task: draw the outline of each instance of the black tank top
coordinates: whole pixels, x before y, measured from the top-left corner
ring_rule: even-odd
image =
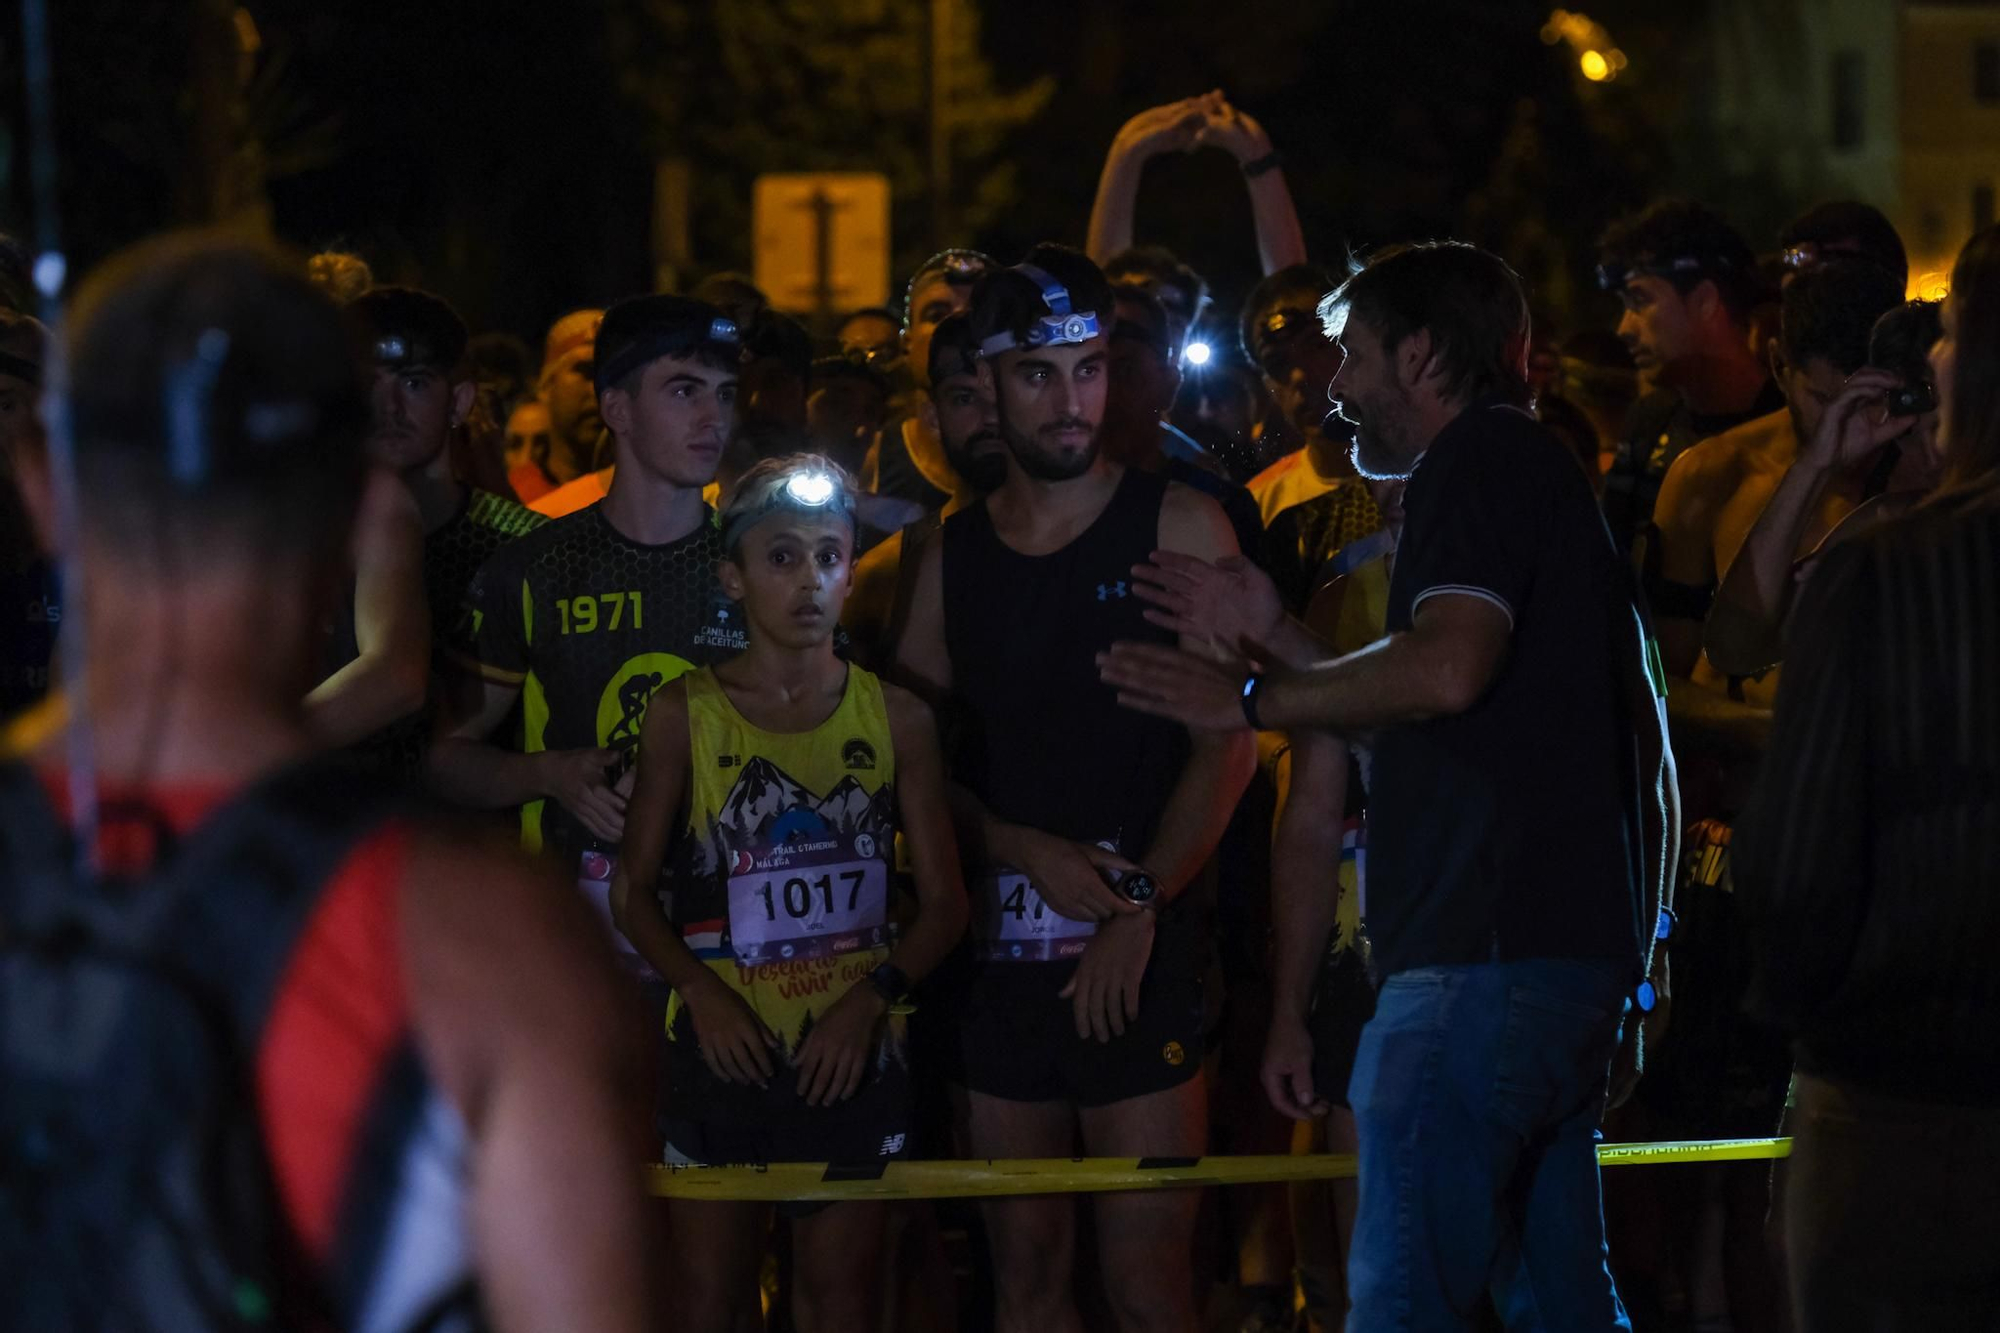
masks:
[[[1174,643],[1175,636],[1143,619],[1144,604],[1131,592],[1131,569],[1157,548],[1166,479],[1128,468],[1108,505],[1092,525],[1064,548],[1041,557],[1019,554],[998,538],[985,502],[962,510],[942,525],[945,628],[956,702],[953,772],[997,817],[1078,841],[1111,843],[1127,857],[1143,855],[1188,755],[1187,733],[1180,726],[1123,708],[1099,678],[1095,656],[1117,640]]]

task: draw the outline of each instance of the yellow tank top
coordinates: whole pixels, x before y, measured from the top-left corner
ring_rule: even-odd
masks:
[[[738,712],[709,668],[686,674],[691,770],[689,821],[674,881],[672,919],[688,946],[780,1036],[792,1057],[819,1013],[887,958],[893,941],[892,906],[896,828],[894,751],[879,678],[858,666],[850,666],[841,704],[825,722],[807,733],[775,733],[755,726]],[[678,996],[667,1018],[672,1030]]]

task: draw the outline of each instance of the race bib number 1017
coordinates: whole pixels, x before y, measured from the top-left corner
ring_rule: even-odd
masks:
[[[888,866],[868,834],[805,849],[783,846],[760,856],[745,853],[728,882],[731,943],[737,959],[745,966],[833,956],[888,945]]]

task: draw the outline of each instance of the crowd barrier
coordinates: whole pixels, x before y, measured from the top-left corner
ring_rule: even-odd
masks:
[[[666,1165],[650,1167],[649,1190],[656,1197],[690,1200],[786,1202],[960,1198],[1266,1184],[1353,1177],[1357,1160],[1351,1155],[1316,1154],[1182,1158],[1086,1158],[937,1161],[891,1160],[855,1165],[803,1163],[744,1165]],[[1601,1167],[1781,1158],[1790,1155],[1791,1138],[1607,1143],[1597,1147]]]

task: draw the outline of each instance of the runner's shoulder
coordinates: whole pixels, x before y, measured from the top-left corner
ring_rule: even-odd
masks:
[[[1221,503],[1214,497],[1184,482],[1167,481],[1163,492],[1159,526],[1159,540],[1163,548],[1182,551],[1211,558],[1215,555],[1240,554],[1235,529]]]

